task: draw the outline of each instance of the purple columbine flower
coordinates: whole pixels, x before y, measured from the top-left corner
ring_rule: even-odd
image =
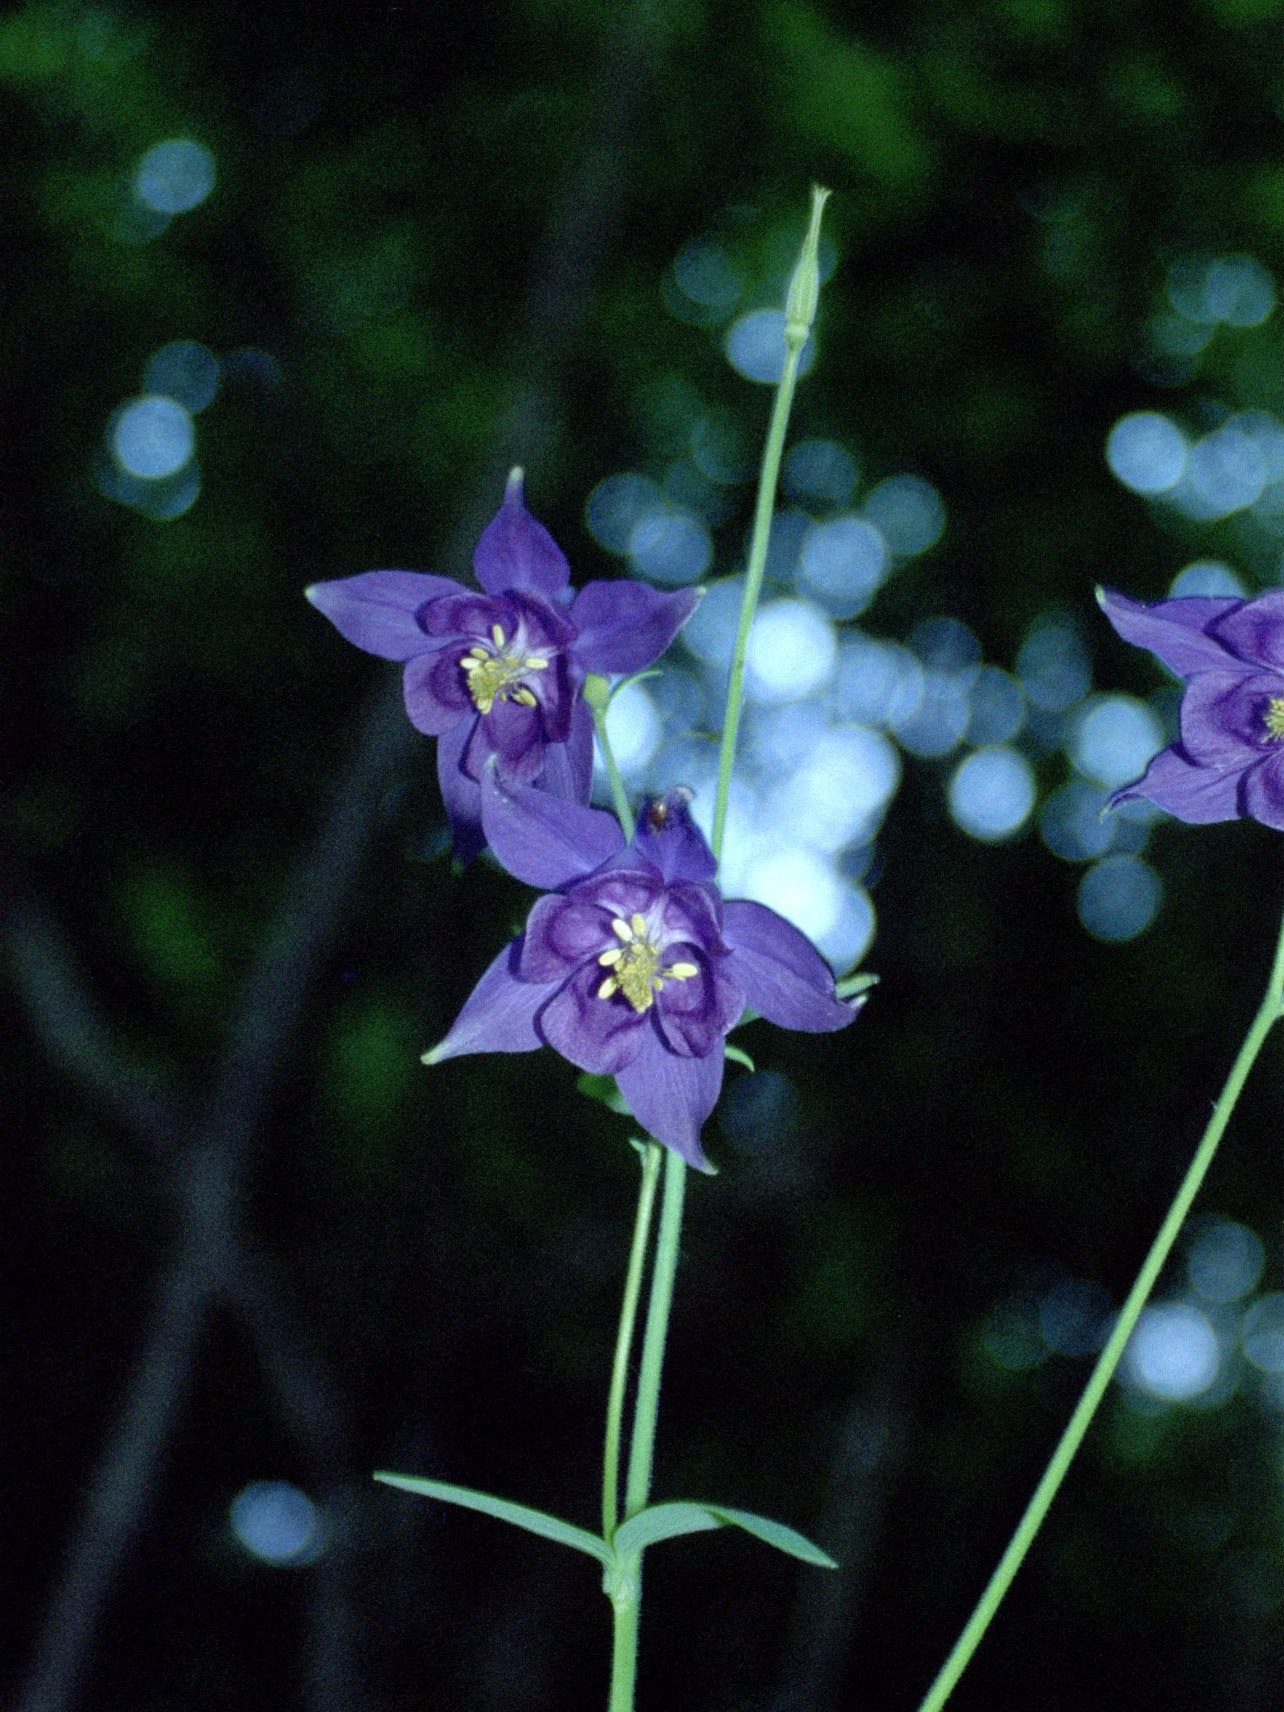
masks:
[[[840,1001],[830,969],[802,933],[761,903],[723,900],[714,882],[716,862],[688,812],[689,790],[676,790],[647,804],[628,844],[614,814],[560,801],[527,786],[503,784],[490,770],[481,783],[486,837],[500,863],[521,880],[549,891],[532,908],[524,933],[495,958],[428,1063],[481,1051],[519,1052],[548,1045],[585,1071],[612,1076],[640,1125],[699,1169],[710,1170],[700,1145],[700,1128],[717,1101],[724,1072],[724,1038],[748,1008],[783,1026],[811,1032],[833,1031],[850,1023],[862,1001]]]
[[[306,596],[352,644],[384,658],[405,661],[404,689],[407,714],[418,730],[438,738],[438,774],[457,853],[470,858],[482,844],[479,779],[492,756],[502,781],[532,784],[563,799],[587,803],[591,783],[593,719],[580,694],[586,674],[631,674],[654,663],[695,608],[700,594],[693,589],[664,594],[630,580],[592,581],[572,596],[567,560],[549,533],[524,507],[521,469],[510,475],[503,504],[481,536],[473,560],[480,593],[445,577],[401,570],[374,571],[310,586]]]
[[[1114,793],[1110,803],[1146,798],[1187,823],[1209,823],[1247,816],[1284,831],[1284,592],[1272,592],[1250,600],[1225,597],[1179,597],[1147,605],[1110,591],[1099,591],[1098,600],[1117,633],[1127,641],[1147,648],[1186,681],[1180,712],[1180,738],[1154,758],[1142,778]]]

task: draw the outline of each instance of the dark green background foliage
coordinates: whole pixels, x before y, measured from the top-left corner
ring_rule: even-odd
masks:
[[[430,744],[404,728],[394,670],[345,647],[300,598],[306,582],[391,564],[460,573],[512,461],[582,579],[613,571],[582,521],[587,492],[621,468],[661,473],[669,455],[660,400],[686,385],[757,441],[768,397],[727,367],[716,333],[668,313],[662,286],[683,243],[720,231],[768,300],[801,233],[809,183],[827,183],[834,267],[794,430],[850,444],[873,475],[917,470],[947,498],[948,532],[864,620],[890,638],[939,613],[964,619],[1000,663],[1050,606],[1076,615],[1102,685],[1150,693],[1158,670],[1114,641],[1091,604],[1095,581],[1156,598],[1188,558],[1223,556],[1253,585],[1278,578],[1277,556],[1236,525],[1160,516],[1113,480],[1101,447],[1124,411],[1284,403],[1280,321],[1215,339],[1184,375],[1158,374],[1143,343],[1174,256],[1242,251],[1284,268],[1284,7],[1279,0],[1018,0],[967,7],[922,0],[860,14],[834,0],[590,4],[133,7],[67,2],[12,7],[1,22],[5,422],[0,574],[6,774],[0,853],[8,963],[5,1386],[11,1405],[6,1676],[21,1708],[547,1709],[603,1704],[609,1618],[586,1560],[369,1483],[377,1464],[481,1486],[593,1523],[604,1385],[637,1174],[624,1123],[583,1100],[552,1055],[419,1066],[528,896],[484,862],[456,876],[445,859]],[[1095,1280],[1118,1302],[1160,1217],[1257,999],[1280,899],[1278,840],[1254,825],[1159,829],[1149,852],[1168,888],[1156,925],[1132,944],[1098,944],[1075,919],[1077,873],[1031,834],[992,848],[965,839],[945,813],[941,763],[909,761],[872,869],[882,986],[851,1033],[817,1041],[760,1029],[744,1044],[796,1093],[777,1122],[708,1131],[721,1176],[692,1183],[661,1424],[657,1490],[757,1508],[813,1532],[845,1565],[832,1579],[724,1534],[663,1546],[648,1561],[641,1704],[674,1712],[915,1706],[977,1594],[1084,1377],[1082,1359],[1005,1369],[986,1353],[984,1326],[1034,1266]],[[1280,1420],[1246,1387],[1215,1405],[1147,1409],[1115,1392],[957,1706],[1267,1708],[1282,1704]],[[105,424],[155,349],[192,338],[226,357],[223,390],[200,421],[201,498],[170,522],[106,498],[94,480]],[[1268,1051],[1203,1203],[1258,1230],[1280,1283],[1279,1060]],[[291,1479],[325,1507],[331,1549],[307,1569],[257,1565],[227,1528],[232,1496],[262,1478]],[[130,227],[129,179],[143,150],[171,134],[202,139],[218,163],[215,193],[150,240]],[[735,571],[751,500],[741,484],[712,572]]]

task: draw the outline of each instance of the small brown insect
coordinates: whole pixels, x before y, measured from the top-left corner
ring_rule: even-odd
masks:
[[[643,818],[648,829],[657,833],[664,830],[675,810],[685,809],[692,799],[693,793],[688,786],[678,786],[664,795],[650,800],[643,811]]]

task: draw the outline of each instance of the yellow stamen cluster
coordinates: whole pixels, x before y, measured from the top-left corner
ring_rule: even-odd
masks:
[[[1263,717],[1269,741],[1276,742],[1284,740],[1284,697],[1271,697]]]
[[[468,680],[468,687],[475,705],[482,715],[490,712],[496,700],[512,700],[531,708],[537,705],[536,697],[522,680],[527,673],[546,670],[550,661],[541,656],[505,652],[506,642],[501,625],[494,623],[491,630],[493,648],[481,643],[472,646],[460,661]]]
[[[618,917],[612,921],[612,929],[622,944],[604,951],[598,958],[599,965],[612,971],[598,988],[598,998],[610,999],[618,990],[637,1013],[643,1013],[651,1006],[665,979],[686,980],[698,974],[698,966],[688,962],[678,962],[666,967],[660,967],[660,951],[647,936],[647,923],[641,914],[635,912],[627,923]]]

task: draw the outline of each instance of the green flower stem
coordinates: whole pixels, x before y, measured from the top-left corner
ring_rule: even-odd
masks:
[[[610,698],[610,685],[603,679],[590,676],[584,685],[584,698],[592,713],[597,741],[610,786],[613,804],[627,841],[631,841],[636,826],[629,800],[607,733],[606,716]]]
[[[625,1496],[625,1518],[630,1518],[646,1507],[650,1488],[662,1366],[678,1255],[687,1166],[673,1150],[664,1150],[664,1185],[635,1404]],[[641,1551],[613,1567],[606,1584],[614,1612],[613,1660],[608,1712],[633,1712],[641,1594]]]
[[[761,468],[742,604],[731,663],[716,791],[711,846],[715,859],[721,858],[730,785],[743,703],[743,683],[748,642],[761,591],[781,462],[801,354],[813,323],[818,295],[817,254],[822,213],[829,191],[813,187],[809,230],[786,297],[785,362],[776,391]]]
[[[604,1452],[602,1500],[603,1537],[610,1544],[618,1522],[618,1484],[623,1411],[642,1277],[650,1233],[662,1149],[658,1143],[647,1140],[642,1149],[639,1197],[623,1298],[609,1393]]]
[[[1284,921],[1265,995],[1240,1049],[1194,1157],[1088,1381],[1081,1398],[1015,1532],[977,1606],[920,1707],[920,1712],[939,1712],[967,1666],[1011,1584],[1081,1444],[1157,1278],[1170,1253],[1208,1171],[1248,1075],[1273,1024],[1279,1019],[1284,995]]]
[[[716,860],[720,858],[743,699],[743,681],[749,633],[761,589],[781,460],[800,357],[815,317],[819,288],[818,246],[821,217],[828,190],[813,189],[808,231],[788,288],[785,306],[785,360],[775,399],[761,468],[744,595],[730,669],[715,801],[712,849]],[[666,1150],[663,1194],[634,1412],[625,1493],[625,1518],[631,1518],[646,1507],[650,1489],[662,1367],[679,1247],[687,1166],[677,1152]],[[615,1620],[609,1712],[633,1712],[641,1591],[641,1552],[616,1565],[607,1579]],[[618,1434],[636,1294],[633,1272],[646,1245],[636,1229],[609,1403],[603,1500],[605,1538],[611,1539],[616,1524],[615,1466],[618,1453]],[[604,728],[609,689],[590,677],[585,687],[616,808],[627,837],[632,838],[634,823]]]
[[[664,1187],[640,1366],[629,1457],[625,1502],[625,1518],[631,1517],[646,1506],[649,1495],[663,1358],[679,1249],[686,1171],[684,1159],[670,1148],[664,1151]]]
[[[628,1589],[613,1594],[614,1628],[612,1666],[608,1712],[633,1712],[637,1661],[640,1608],[640,1575]]]

